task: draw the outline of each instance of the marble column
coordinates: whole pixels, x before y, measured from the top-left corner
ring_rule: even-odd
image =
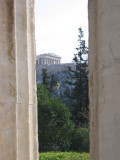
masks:
[[[89,43],[89,82],[90,112],[90,160],[120,160],[120,0],[89,0],[89,38],[90,36]]]
[[[41,57],[39,60],[39,64],[41,64]]]
[[[46,64],[46,56],[44,59],[44,64]]]
[[[48,59],[46,57],[46,64],[48,64]]]
[[[52,59],[52,64],[54,64],[54,59]]]
[[[35,37],[34,28],[34,0],[0,0],[0,160],[38,160],[37,125],[37,116],[36,93],[35,65],[36,58],[35,57],[35,44],[34,35]]]
[[[44,64],[43,59],[42,57],[41,60],[41,64]]]

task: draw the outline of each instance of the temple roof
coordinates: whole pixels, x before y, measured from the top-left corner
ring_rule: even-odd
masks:
[[[46,53],[42,54],[36,55],[37,58],[46,56],[55,57],[61,59],[61,57],[53,53]]]

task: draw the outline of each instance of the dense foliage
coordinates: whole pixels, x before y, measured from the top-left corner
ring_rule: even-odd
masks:
[[[88,126],[88,92],[88,49],[85,44],[85,40],[82,38],[84,37],[83,32],[81,28],[79,28],[78,42],[79,44],[77,48],[76,47],[77,52],[74,56],[73,60],[76,65],[76,70],[71,70],[71,68],[69,68],[69,70],[72,74],[74,81],[74,83],[70,85],[72,85],[74,86],[72,92],[73,93],[69,96],[74,100],[74,104],[71,105],[72,118],[76,125],[79,126],[79,125],[84,126]]]
[[[39,160],[89,160],[89,154],[88,153],[84,153],[80,154],[82,153],[72,152],[48,152],[46,153],[40,153],[39,158]]]
[[[70,112],[68,108],[63,103],[59,102],[57,98],[53,97],[51,97],[49,92],[43,84],[39,84],[37,88],[38,102],[38,130],[39,146],[39,150],[40,152],[51,151],[70,151],[68,150],[77,151],[84,151],[88,152],[89,150],[89,134],[88,129],[82,128],[75,128],[73,124],[70,119]]]
[[[53,87],[57,85],[56,84],[57,82],[54,74],[48,75],[47,70],[48,69],[42,69],[42,84],[44,84],[50,93],[53,91]]]
[[[72,151],[83,152],[89,152],[89,132],[88,128],[84,128],[78,127],[79,128],[75,128],[72,134],[72,138],[70,150]]]
[[[73,124],[70,119],[70,113],[68,109],[63,103],[59,102],[57,98],[53,97],[50,96],[50,94],[46,88],[45,85],[41,84],[42,85],[38,85],[37,91],[38,99],[38,128],[39,146],[39,150],[40,152],[45,151],[61,151],[70,150],[71,140],[71,136],[73,129],[74,129]]]

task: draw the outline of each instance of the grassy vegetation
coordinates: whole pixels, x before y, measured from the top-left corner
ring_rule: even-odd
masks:
[[[88,153],[84,153],[70,152],[47,152],[45,153],[40,153],[39,158],[39,160],[89,160],[89,154]]]

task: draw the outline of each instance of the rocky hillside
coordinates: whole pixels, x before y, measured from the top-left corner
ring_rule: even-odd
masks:
[[[54,75],[55,80],[56,82],[53,88],[52,96],[56,96],[62,101],[69,105],[71,102],[71,101],[66,95],[66,93],[71,93],[71,90],[73,86],[72,86],[65,82],[68,80],[71,82],[73,82],[72,75],[73,74],[68,71],[68,67],[71,67],[73,71],[74,69],[75,71],[75,67],[76,67],[74,63],[65,63],[67,64],[62,64],[46,65],[37,65],[36,68],[36,79],[38,84],[41,83],[42,83],[42,69],[46,69],[47,71],[48,76]]]

